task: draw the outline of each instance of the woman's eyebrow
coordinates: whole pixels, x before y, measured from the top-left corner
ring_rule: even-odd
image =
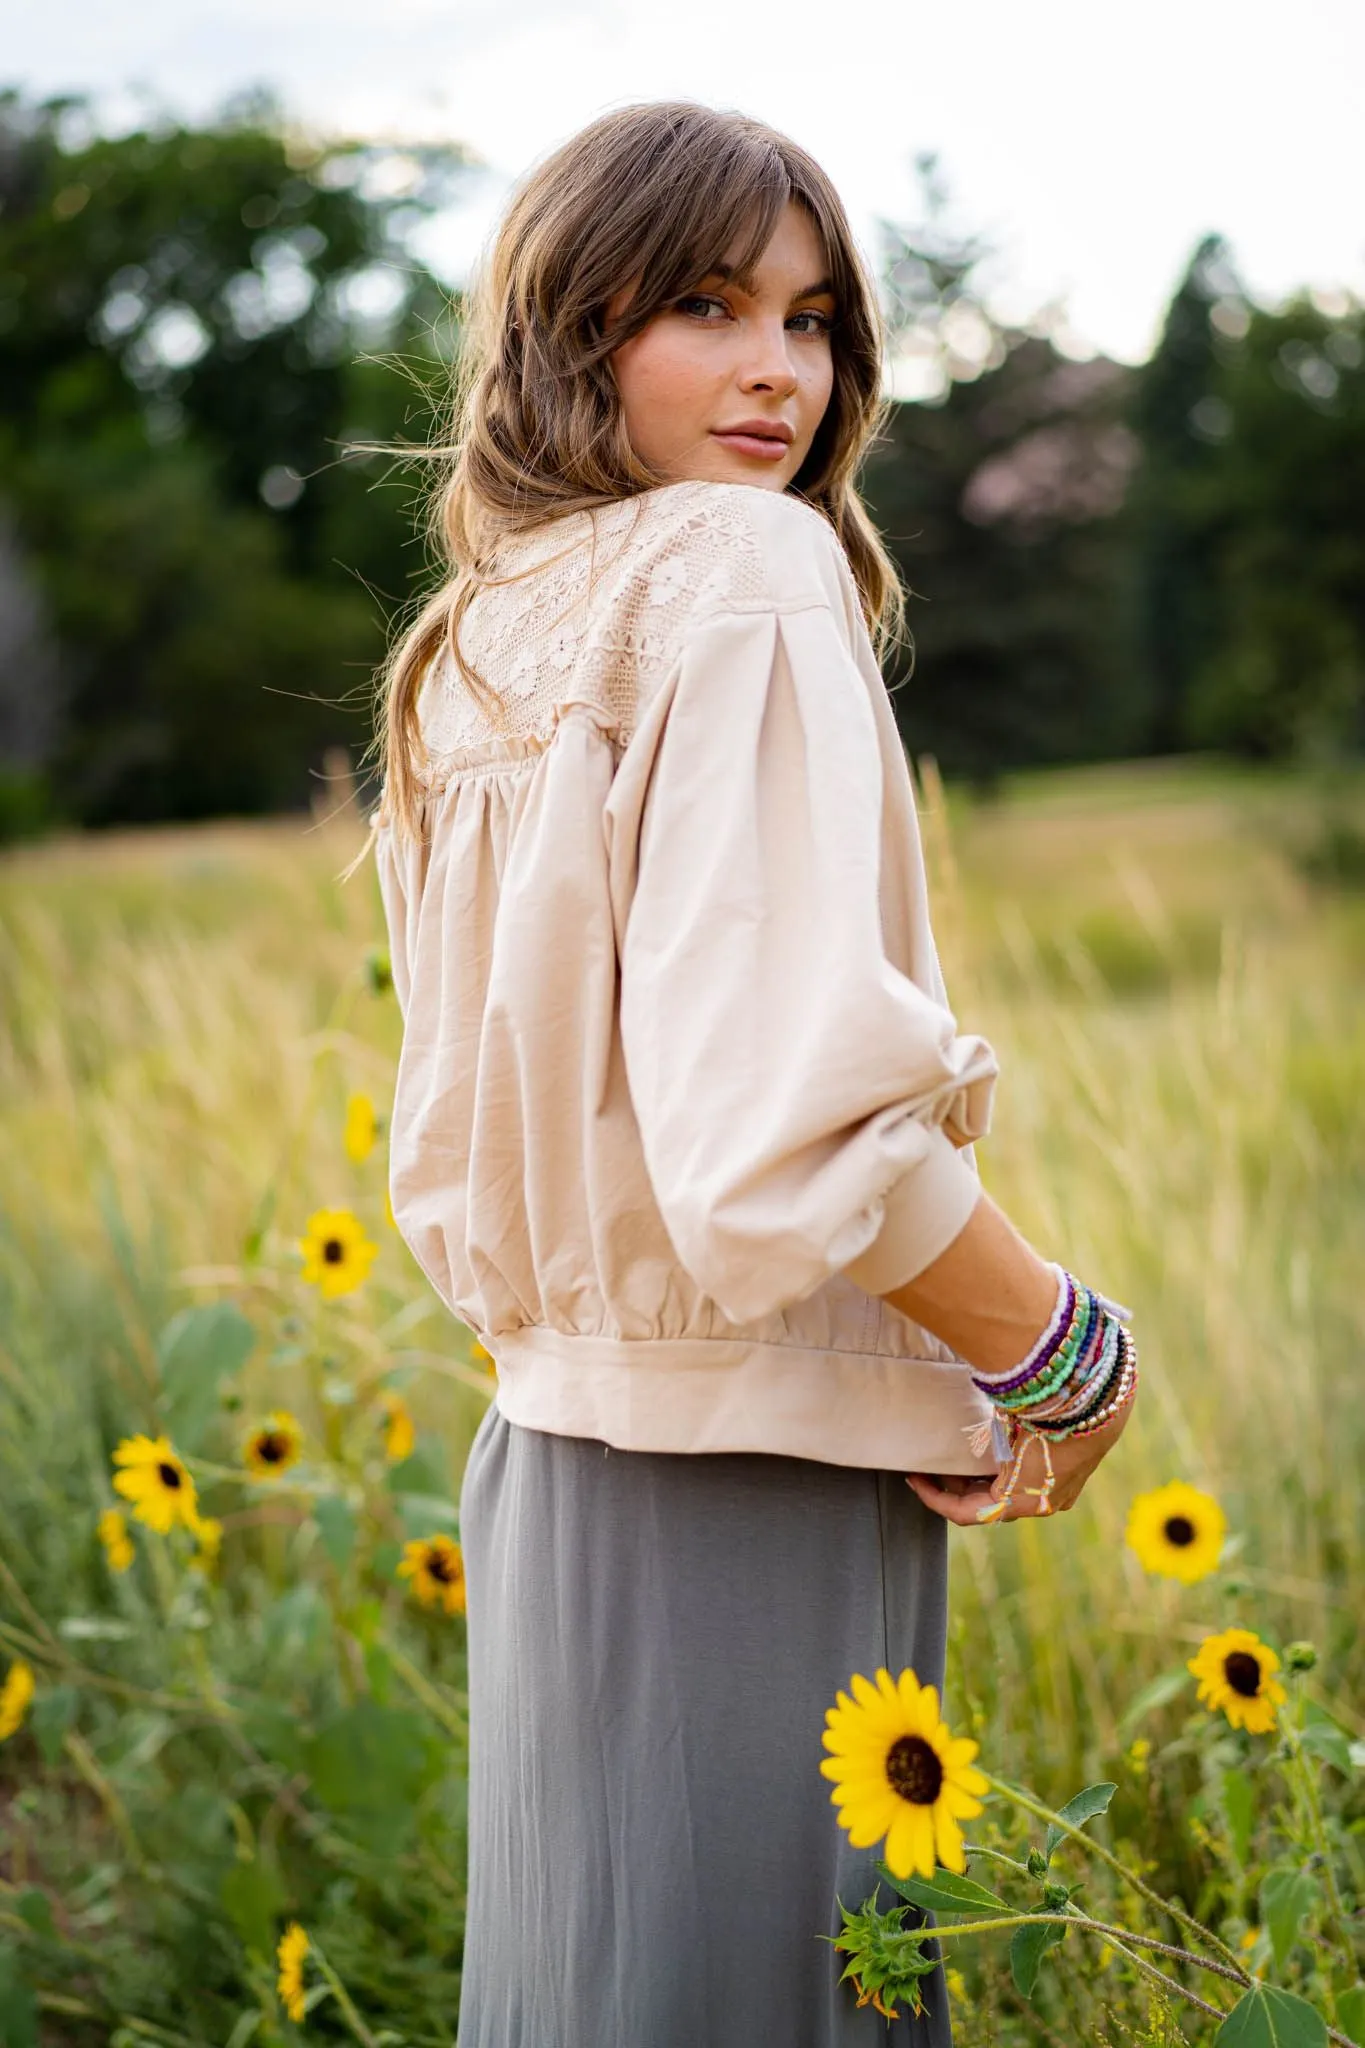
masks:
[[[837,297],[835,285],[831,278],[825,277],[793,293],[791,302],[817,296]],[[736,274],[733,267],[722,263],[715,266],[702,277],[701,283],[705,284],[713,279],[725,282],[735,281]]]

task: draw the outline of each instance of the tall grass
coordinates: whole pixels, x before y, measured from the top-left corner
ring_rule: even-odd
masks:
[[[336,882],[358,836],[346,822],[218,827],[30,847],[0,861],[0,1662],[24,1656],[39,1674],[32,1725],[0,1748],[0,2037],[9,1972],[51,2040],[194,2043],[286,2038],[273,1993],[273,1943],[287,1913],[305,1919],[371,2023],[415,2042],[452,2039],[460,1953],[462,1678],[458,1624],[417,1612],[392,1575],[398,1548],[451,1502],[488,1382],[384,1218],[382,1150],[356,1166],[339,1142],[346,1095],[361,1089],[386,1108],[400,1028],[392,996],[372,991],[364,961],[383,933],[372,873]],[[1193,1902],[1218,1890],[1217,1798],[1187,1736],[1192,1702],[1171,1681],[1206,1632],[1242,1619],[1273,1643],[1311,1636],[1322,1655],[1308,1684],[1345,1730],[1365,1738],[1360,1631],[1365,1227],[1365,898],[1313,855],[1316,795],[1306,781],[1160,768],[1021,779],[989,807],[947,798],[926,763],[922,789],[940,948],[960,1023],[993,1039],[1003,1063],[995,1130],[977,1154],[986,1183],[1036,1245],[1134,1307],[1146,1389],[1132,1426],[1071,1517],[956,1536],[949,1704],[993,1768],[1058,1801],[1088,1779],[1119,1777],[1111,1823],[1166,1888]],[[243,1423],[272,1407],[298,1414],[315,1452],[288,1488],[205,1481],[205,1500],[226,1526],[220,1573],[198,1577],[145,1542],[135,1571],[111,1579],[93,1530],[118,1438],[159,1427],[173,1318],[227,1300],[251,1323],[251,1345],[202,1438],[206,1468],[228,1472]],[[1030,2005],[969,1971],[966,2040],[1176,2039],[1130,1985],[1059,1986]],[[1235,1536],[1219,1580],[1181,1591],[1147,1580],[1122,1539],[1131,1494],[1179,1475],[1221,1499]],[[381,1247],[366,1288],[320,1315],[298,1280],[294,1243],[312,1209],[350,1207]],[[401,1390],[418,1423],[418,1451],[395,1472],[375,1463],[363,1418],[380,1383]],[[350,2024],[328,1998],[309,2025],[338,2033]]]

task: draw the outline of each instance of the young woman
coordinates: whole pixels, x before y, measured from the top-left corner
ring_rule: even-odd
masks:
[[[943,1679],[947,1526],[1066,1509],[1125,1424],[1137,1368],[1116,1308],[1033,1251],[981,1188],[969,1146],[986,1133],[997,1062],[984,1039],[956,1031],[931,939],[911,780],[873,647],[897,625],[896,580],[853,483],[879,414],[880,338],[874,298],[835,191],[804,151],[752,119],[672,102],[614,111],[561,147],[515,194],[478,284],[453,445],[443,450],[435,530],[447,575],[389,662],[376,852],[405,1027],[392,1120],[391,1194],[397,1225],[442,1298],[495,1356],[498,1392],[472,1448],[460,1506],[467,1581],[470,1727],[469,1898],[460,2048],[827,2048],[951,2040],[942,1973],[925,1980],[925,2012],[888,2022],[857,2000],[826,1937],[873,1887],[879,1847],[853,1848],[820,1771],[825,1712],[855,1671]],[[904,1841],[953,1839],[957,1815],[928,1735],[902,1731],[887,1750],[883,1807]]]

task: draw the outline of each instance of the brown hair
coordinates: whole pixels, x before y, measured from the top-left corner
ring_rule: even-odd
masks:
[[[505,536],[667,483],[630,446],[609,355],[728,258],[743,283],[763,252],[789,200],[805,206],[822,241],[836,298],[833,393],[807,458],[789,488],[827,517],[846,551],[874,640],[881,649],[903,630],[903,599],[896,573],[854,488],[860,460],[881,422],[882,329],[876,299],[841,202],[828,177],[804,150],[758,120],[682,100],[626,106],[592,122],[535,168],[515,191],[473,289],[449,407],[450,432],[420,453],[436,465],[430,499],[429,540],[445,579],[397,638],[379,674],[380,706],[375,742],[384,784],[383,816],[400,834],[418,836],[420,817],[418,691],[432,659],[447,648],[466,687],[499,707],[496,693],[460,659],[458,626]],[[618,291],[634,286],[626,312],[608,329],[605,309]]]

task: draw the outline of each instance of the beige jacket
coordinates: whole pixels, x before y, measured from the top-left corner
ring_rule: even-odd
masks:
[[[392,1118],[390,1193],[398,1228],[440,1296],[496,1358],[499,1404],[511,1422],[635,1450],[772,1452],[851,1466],[973,1472],[997,1462],[969,1452],[966,1433],[991,1413],[955,1354],[877,1297],[916,1275],[958,1235],[980,1194],[974,1160],[945,1134],[985,1135],[998,1065],[983,1038],[957,1034],[934,951],[908,766],[841,546],[825,519],[798,499],[756,487],[689,481],[543,527],[510,545],[464,621],[462,651],[506,706],[500,723],[443,664],[426,678],[418,705],[428,754],[423,841],[402,843],[377,813],[376,855],[404,1030]]]

